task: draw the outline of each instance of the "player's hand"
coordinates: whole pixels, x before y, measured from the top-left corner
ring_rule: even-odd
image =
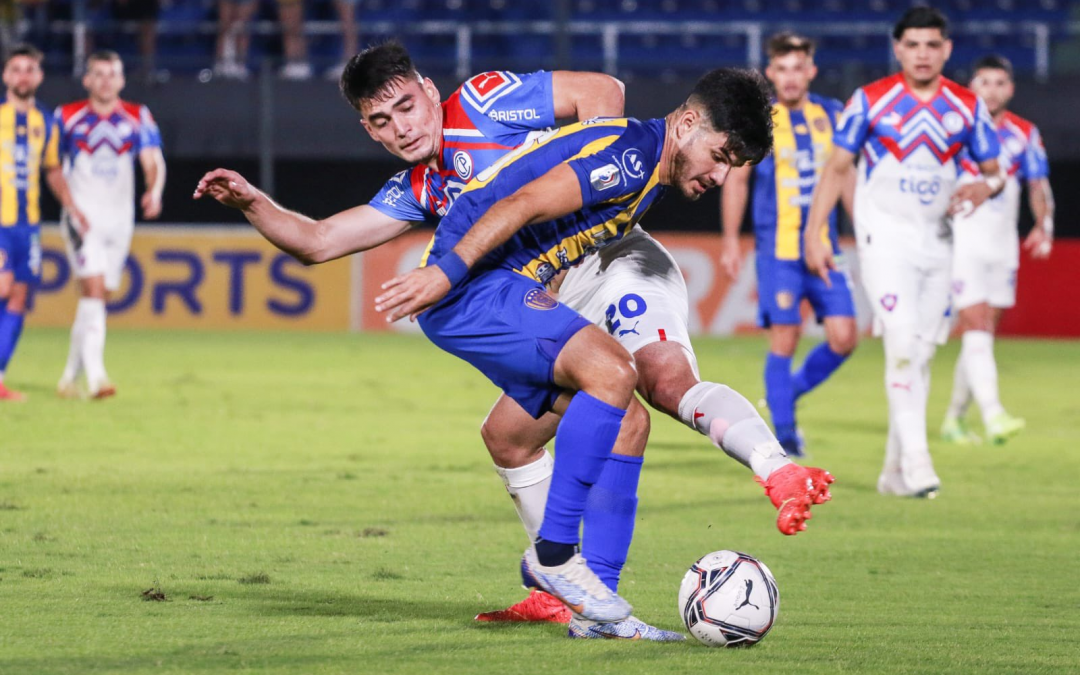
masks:
[[[729,238],[725,237],[723,241],[723,249],[720,260],[722,269],[727,276],[731,279],[736,279],[741,269],[743,257],[738,238]]]
[[[68,219],[76,229],[80,235],[85,236],[90,229],[89,222],[81,211],[73,204],[64,208]]]
[[[450,280],[436,265],[414,269],[408,273],[385,282],[382,286],[384,293],[375,298],[377,312],[388,312],[387,322],[394,322],[407,316],[414,322],[418,315],[445,297],[451,288]]]
[[[200,199],[207,194],[223,205],[233,208],[244,210],[251,206],[255,201],[259,192],[243,178],[239,173],[224,169],[216,169],[204,175],[199,182],[193,194],[193,199]]]
[[[1035,259],[1045,259],[1049,257],[1052,249],[1053,239],[1053,235],[1048,232],[1041,226],[1036,225],[1031,231],[1024,241],[1023,248]]]
[[[830,246],[826,246],[818,237],[805,237],[804,242],[804,250],[805,264],[810,271],[824,281],[827,287],[832,287],[829,272],[837,269],[837,265]]]
[[[952,194],[948,211],[948,215],[955,216],[968,217],[973,214],[976,209],[992,196],[991,188],[984,180],[962,185]]]
[[[158,195],[148,190],[141,198],[141,205],[144,219],[153,220],[160,216],[162,209],[162,202],[161,195]]]

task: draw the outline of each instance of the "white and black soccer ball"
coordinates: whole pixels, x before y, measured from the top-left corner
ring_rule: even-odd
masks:
[[[693,564],[682,580],[679,593],[679,611],[688,630],[697,640],[708,646],[749,646],[762,640],[772,628],[777,617],[779,608],[779,592],[774,578],[768,567],[748,554],[727,550],[721,550],[706,555]]]

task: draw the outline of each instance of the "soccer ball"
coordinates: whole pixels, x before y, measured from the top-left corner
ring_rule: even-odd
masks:
[[[693,564],[682,580],[679,593],[679,611],[689,632],[699,641],[708,646],[750,646],[762,640],[772,628],[779,610],[779,593],[774,577],[765,565],[748,554],[727,550],[720,550],[706,555]]]

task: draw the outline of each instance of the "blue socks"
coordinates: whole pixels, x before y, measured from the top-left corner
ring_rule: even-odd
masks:
[[[556,432],[554,468],[539,539],[535,545],[540,565],[551,566],[565,563],[573,554],[573,548],[579,541],[579,532],[590,489],[599,479],[617,439],[625,411],[578,391],[570,402]]]
[[[847,359],[847,355],[836,354],[829,346],[827,342],[823,342],[816,346],[807,356],[802,366],[793,378],[794,395],[796,399],[807,393],[823,382]]]
[[[587,561],[588,566],[613,593],[617,591],[621,570],[625,564],[633,536],[638,501],[636,493],[644,458],[612,454],[605,464],[600,478],[589,492],[584,515],[584,534],[582,555]]]
[[[790,357],[781,356],[770,352],[766,357],[764,374],[765,380],[766,401],[770,411],[778,440],[782,442],[796,439],[795,418],[795,399]]]
[[[20,313],[16,314],[8,312],[4,302],[4,307],[0,309],[0,376],[5,372],[18,342],[24,323],[24,315]]]

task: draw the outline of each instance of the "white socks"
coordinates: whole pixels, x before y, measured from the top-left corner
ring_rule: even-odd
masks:
[[[767,424],[748,400],[728,386],[710,382],[701,382],[687,390],[679,405],[679,417],[686,425],[710,438],[714,445],[744,465],[752,469],[757,476],[765,481],[774,469],[791,463]]]
[[[106,314],[105,303],[102,299],[82,298],[78,302],[75,320],[71,332],[71,342],[68,358],[61,381],[68,382],[74,381],[79,373],[80,369],[85,370],[90,390],[94,392],[108,380],[104,363],[104,353],[106,329]]]
[[[907,331],[900,335],[900,330],[891,335],[887,332],[884,338],[886,364],[885,383],[889,409],[890,437],[895,433],[895,439],[889,440],[898,446],[899,463],[904,483],[914,492],[941,484],[934,470],[928,447],[926,423],[926,412],[929,389],[929,363],[934,351],[934,346],[916,338]],[[889,450],[896,450],[887,446],[886,470],[890,467]]]
[[[509,495],[513,499],[515,508],[532,544],[537,537],[543,520],[546,501],[553,471],[553,457],[545,450],[540,459],[519,468],[504,468],[496,466],[496,471],[502,479]]]
[[[962,335],[962,347],[958,365],[962,366],[964,374],[972,395],[979,406],[985,424],[1005,410],[999,400],[997,370],[993,352],[994,336],[990,332],[969,330]],[[954,391],[954,401],[957,396]]]

